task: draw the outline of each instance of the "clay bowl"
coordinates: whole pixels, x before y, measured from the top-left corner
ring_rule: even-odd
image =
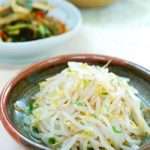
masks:
[[[31,97],[39,90],[38,83],[43,80],[59,72],[66,67],[67,61],[73,61],[86,62],[90,64],[101,65],[105,64],[111,60],[111,64],[109,65],[109,69],[113,72],[117,74],[131,79],[131,84],[137,88],[139,92],[141,97],[145,100],[144,103],[148,105],[150,104],[150,71],[140,66],[128,61],[112,57],[99,55],[89,54],[81,54],[79,55],[68,55],[55,57],[31,66],[20,73],[11,81],[5,86],[1,94],[0,101],[0,107],[1,121],[3,125],[7,131],[18,143],[35,149],[48,150],[48,148],[44,145],[32,138],[28,129],[22,122],[23,117],[22,114],[17,114],[14,110],[14,102],[18,100],[29,102]],[[141,149],[146,150],[150,150],[150,140],[146,140],[142,142],[145,143]]]

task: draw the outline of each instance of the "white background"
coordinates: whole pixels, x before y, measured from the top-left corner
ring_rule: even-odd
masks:
[[[54,52],[53,50],[51,56],[60,54],[77,53],[94,53],[111,55],[123,58],[132,61],[141,65],[149,69],[150,69],[150,59],[149,61],[150,46],[150,0],[117,0],[119,1],[110,6],[104,8],[87,10],[82,10],[83,18],[83,25],[78,36],[74,37],[69,43],[65,43],[56,47]],[[0,122],[0,149],[5,150],[26,150],[14,142],[6,132]],[[15,69],[14,67],[8,67],[0,66],[0,91],[5,83],[9,80],[18,72],[25,67]]]

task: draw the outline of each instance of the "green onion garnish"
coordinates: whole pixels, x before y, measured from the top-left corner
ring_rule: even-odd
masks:
[[[56,139],[54,137],[50,137],[48,140],[48,142],[51,146],[52,145],[56,144]]]
[[[119,134],[123,132],[114,126],[112,126],[112,129],[114,132]]]

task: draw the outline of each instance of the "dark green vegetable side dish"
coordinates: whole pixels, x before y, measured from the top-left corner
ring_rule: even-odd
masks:
[[[0,41],[7,42],[22,42],[36,40],[45,38],[58,35],[66,32],[68,30],[67,29],[66,25],[62,22],[52,17],[48,16],[48,12],[52,10],[54,8],[45,2],[39,2],[33,3],[32,0],[24,1],[12,0],[10,4],[7,6],[0,6]]]

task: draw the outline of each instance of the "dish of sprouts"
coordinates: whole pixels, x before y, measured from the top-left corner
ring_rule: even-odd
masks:
[[[39,83],[40,90],[32,98],[29,105],[26,107],[22,107],[21,101],[17,101],[14,105],[17,111],[22,111],[26,114],[29,124],[28,124],[33,137],[39,139],[52,150],[138,150],[144,137],[150,136],[150,129],[149,124],[144,117],[142,106],[142,101],[139,97],[136,88],[130,85],[130,79],[118,75],[112,72],[110,72],[107,66],[103,66],[89,65],[85,63],[73,62],[69,62],[68,67],[59,73]]]

